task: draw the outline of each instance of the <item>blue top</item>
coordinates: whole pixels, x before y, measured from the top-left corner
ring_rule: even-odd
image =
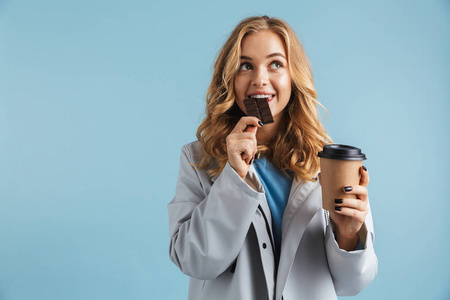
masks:
[[[276,261],[278,263],[280,255],[282,234],[281,229],[282,219],[287,203],[293,179],[293,176],[289,177],[276,167],[263,156],[258,159],[254,160],[255,169],[265,190],[267,201],[271,211],[272,219],[272,226],[275,245]],[[289,175],[294,175],[289,171]]]

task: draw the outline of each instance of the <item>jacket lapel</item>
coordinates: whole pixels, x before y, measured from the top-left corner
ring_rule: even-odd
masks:
[[[254,165],[250,165],[247,177],[259,190],[263,191],[265,189],[264,188],[254,167]],[[269,226],[271,235],[271,239],[273,240],[272,222],[272,218],[270,209],[268,205],[267,199],[268,198],[264,197],[266,201],[261,201],[260,205],[261,205],[263,211],[268,221],[269,221],[267,225]]]
[[[321,201],[317,201],[317,199],[307,198],[311,191],[319,184],[318,181],[314,182],[306,182],[293,180],[293,182],[287,206],[284,213],[282,223],[282,245],[276,285],[276,299],[280,299],[283,291],[301,239],[306,228],[310,221],[321,207]]]
[[[294,214],[299,206],[301,202],[302,201],[293,201],[293,197],[295,193],[304,183],[302,180],[298,181],[294,179],[293,179],[287,205],[286,206],[283,216],[282,223],[282,236],[284,236],[289,223],[290,223]]]

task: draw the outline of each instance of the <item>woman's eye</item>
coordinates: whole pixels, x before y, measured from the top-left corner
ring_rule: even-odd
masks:
[[[278,69],[284,66],[283,65],[281,62],[275,61],[276,62],[272,62],[270,66],[272,70],[273,69]]]
[[[250,70],[252,68],[251,64],[247,63],[242,63],[240,66],[239,70]]]

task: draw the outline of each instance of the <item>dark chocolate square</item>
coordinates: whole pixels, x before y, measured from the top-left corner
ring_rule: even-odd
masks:
[[[272,123],[274,122],[267,99],[265,98],[248,98],[243,101],[244,104],[246,109],[247,115],[256,117],[260,120],[261,120],[263,124],[267,124]]]

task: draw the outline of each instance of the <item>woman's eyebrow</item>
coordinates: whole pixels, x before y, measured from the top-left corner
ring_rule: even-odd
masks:
[[[279,52],[275,52],[275,53],[270,54],[265,58],[270,58],[278,56],[281,56],[282,58],[286,59],[286,58],[283,54]],[[240,59],[247,60],[251,61],[252,59],[251,57],[245,56],[240,56]]]
[[[270,58],[278,56],[284,57],[282,58],[286,59],[286,58],[282,53],[278,52],[275,53],[273,53],[267,56],[266,58]]]

